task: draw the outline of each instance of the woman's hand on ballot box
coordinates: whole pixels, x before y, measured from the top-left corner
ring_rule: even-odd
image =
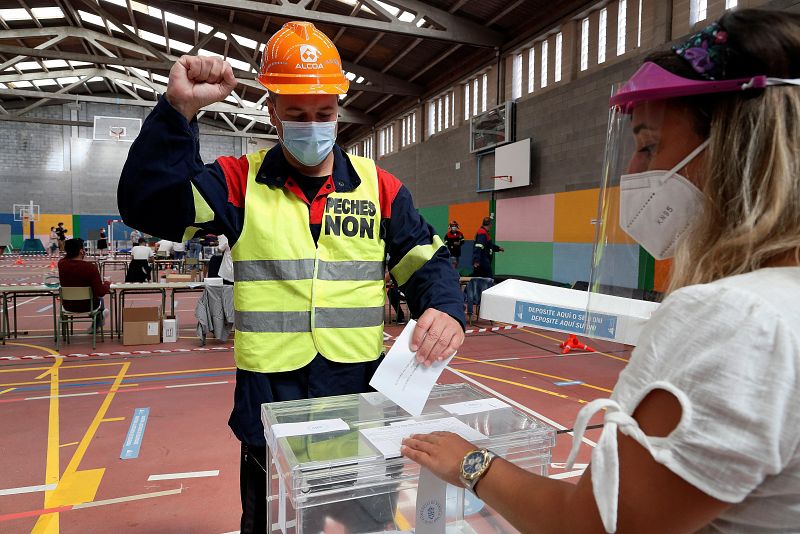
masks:
[[[459,476],[461,463],[467,453],[478,448],[455,433],[447,432],[434,432],[430,434],[415,434],[403,440],[400,453],[430,470],[435,475],[445,481],[458,487],[462,486]]]

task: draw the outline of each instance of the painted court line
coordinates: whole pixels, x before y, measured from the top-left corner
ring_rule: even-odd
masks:
[[[580,469],[562,473],[559,473],[554,475],[550,475],[549,478],[554,479],[561,479],[572,478],[580,476],[584,473],[585,469]]]
[[[167,385],[166,388],[176,388],[187,387],[202,386],[209,385],[226,384],[230,381],[219,381],[217,382],[194,383],[187,384]]]
[[[48,305],[44,307],[37,310],[36,309],[36,313],[41,313],[50,309],[51,307],[52,309],[52,304],[48,304]]]
[[[168,480],[189,478],[212,477],[219,475],[219,470],[208,470],[210,471],[187,472],[182,473],[162,474],[151,475],[148,477],[148,481]]]
[[[103,500],[78,504],[74,505],[72,509],[78,509],[94,507],[145,499],[171,495],[182,493],[182,485],[181,488],[156,492],[128,496]]]
[[[513,400],[481,382],[470,377],[456,370],[447,367],[446,369],[454,374],[467,381],[490,393],[494,396],[514,406],[540,420],[560,430],[568,430],[566,427],[543,415]],[[582,441],[592,447],[596,447],[596,443],[583,436]],[[568,432],[568,434],[574,437],[574,432]]]
[[[53,483],[51,484],[39,485],[6,489],[0,490],[0,496],[7,495],[23,494],[44,491],[48,491],[55,490],[57,484]]]
[[[60,398],[70,397],[87,396],[100,394],[97,392],[85,392],[87,393],[64,394],[47,396],[29,397],[24,398],[24,400],[38,400]]]

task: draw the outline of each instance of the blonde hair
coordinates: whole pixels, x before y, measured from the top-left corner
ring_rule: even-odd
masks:
[[[787,256],[800,262],[800,87],[778,86],[768,88],[755,95],[736,95],[720,99],[713,111],[710,127],[710,144],[707,152],[703,187],[705,203],[703,212],[677,248],[668,293],[688,285],[707,283],[724,277],[751,272]]]

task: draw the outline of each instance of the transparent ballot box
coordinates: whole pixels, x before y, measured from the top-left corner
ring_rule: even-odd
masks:
[[[379,392],[263,404],[262,415],[268,448],[267,477],[268,522],[272,530],[289,534],[401,532],[413,532],[418,521],[417,488],[420,472],[418,465],[399,454],[399,435],[448,429],[468,434],[477,447],[486,447],[507,460],[533,473],[546,476],[555,439],[555,430],[468,384],[436,385],[422,414],[414,418]],[[516,531],[494,511],[463,488],[448,485],[444,513],[446,533],[495,533]],[[423,519],[426,510],[421,506]]]

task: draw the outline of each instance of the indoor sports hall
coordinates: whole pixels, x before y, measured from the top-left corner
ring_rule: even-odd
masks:
[[[280,533],[800,532],[800,419],[793,407],[800,392],[800,65],[800,0],[280,0],[11,0],[0,3],[0,533]]]

